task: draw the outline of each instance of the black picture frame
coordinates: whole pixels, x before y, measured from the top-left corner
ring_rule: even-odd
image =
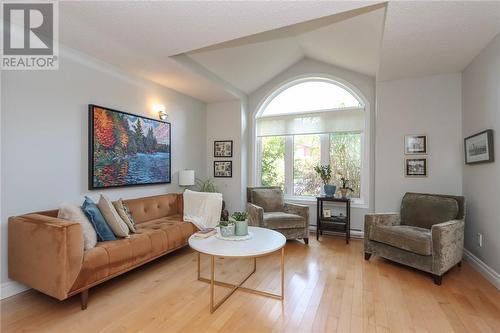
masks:
[[[232,178],[232,161],[214,161],[214,178]],[[217,170],[219,165],[224,165],[228,166],[229,170],[228,168],[224,167],[225,171],[223,171],[228,173],[226,174],[224,174]]]
[[[405,177],[427,177],[428,175],[428,162],[426,157],[417,157],[413,158],[405,158],[405,168],[404,166],[405,173]],[[419,162],[423,163],[423,172],[416,172],[411,170],[411,162]]]
[[[494,162],[494,142],[493,131],[492,129],[488,129],[475,134],[464,138],[464,156],[465,164],[469,165],[474,164],[489,163]],[[487,153],[487,157],[482,159],[475,160],[471,160],[469,155],[470,149],[474,149],[472,147],[468,147],[468,144],[473,144],[471,141],[485,134],[486,139],[486,143],[485,143],[484,147],[480,147],[479,149],[486,149]]]
[[[427,145],[428,147],[428,140],[427,135],[405,135],[404,140],[404,151],[405,155],[426,155],[428,150]],[[415,139],[422,140],[423,142],[423,146],[421,149],[417,150],[413,147],[409,147],[409,142],[411,139]]]
[[[122,111],[117,110],[94,104],[88,104],[88,189],[90,190],[126,187],[144,186],[149,185],[170,184],[172,181],[172,140],[171,142],[172,132],[171,123],[164,121],[143,116]],[[94,174],[95,176],[94,159],[94,112],[96,108],[104,109],[104,110],[117,113],[135,117],[151,121],[167,124],[169,129],[169,135],[168,137],[169,145],[168,180],[159,182],[150,182],[118,185],[98,186],[94,185]]]
[[[212,157],[221,158],[229,158],[233,157],[233,140],[215,140],[214,143],[214,156]],[[229,144],[230,148],[229,147],[229,152],[228,154],[224,154],[225,150],[224,151],[221,147],[220,151],[222,151],[222,154],[217,154],[219,146],[222,145],[227,145],[225,144]]]

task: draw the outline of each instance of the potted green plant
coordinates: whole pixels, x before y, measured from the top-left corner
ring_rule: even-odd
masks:
[[[336,186],[329,183],[332,177],[332,170],[330,165],[318,165],[314,167],[315,172],[319,175],[324,185],[324,191],[326,196],[332,196],[334,195],[336,190]]]
[[[234,222],[235,224],[235,235],[238,236],[246,236],[248,233],[248,213],[246,212],[234,212],[229,219],[229,220]]]
[[[353,191],[353,189],[349,187],[348,186],[349,180],[346,178],[342,176],[340,179],[342,183],[342,187],[340,189],[340,193],[341,191],[342,198],[346,198],[347,196],[348,191]]]
[[[219,221],[218,225],[215,227],[219,227],[221,237],[230,237],[235,235],[235,222],[233,221]]]

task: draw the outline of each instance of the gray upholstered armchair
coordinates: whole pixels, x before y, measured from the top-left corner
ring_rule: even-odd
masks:
[[[443,274],[456,265],[460,266],[463,254],[465,209],[465,198],[461,196],[438,195],[413,193],[406,193],[402,200],[400,213],[386,214],[369,214],[365,215],[364,243],[365,259],[369,260],[372,254],[431,273],[436,284],[441,284]]]
[[[247,210],[249,214],[249,224],[253,226],[263,227],[275,230],[283,234],[288,239],[303,239],[306,245],[308,244],[309,230],[308,224],[309,218],[309,209],[307,206],[285,203],[284,204],[283,193],[280,187],[247,187]]]

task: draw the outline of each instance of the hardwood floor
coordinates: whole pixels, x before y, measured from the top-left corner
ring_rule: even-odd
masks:
[[[436,286],[429,275],[376,257],[367,262],[363,259],[362,241],[356,239],[346,246],[344,239],[325,235],[319,243],[311,237],[309,247],[298,241],[288,241],[286,248],[285,302],[237,291],[212,315],[209,311],[209,285],[196,280],[196,254],[188,248],[183,249],[90,290],[88,310],[80,311],[79,296],[60,302],[33,290],[1,301],[1,328],[2,332],[194,332],[474,332],[500,332],[500,292],[483,278],[466,262],[444,276],[442,286]],[[257,260],[257,272],[246,284],[252,287],[277,292],[280,285],[279,258],[277,254]],[[216,278],[234,283],[253,267],[250,259],[219,259]],[[202,256],[203,275],[208,276],[208,257]],[[217,296],[221,297],[227,290],[217,286]]]

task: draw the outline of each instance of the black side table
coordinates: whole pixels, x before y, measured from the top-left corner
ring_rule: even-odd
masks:
[[[319,236],[322,235],[323,231],[345,232],[346,243],[348,244],[350,239],[350,210],[351,200],[348,198],[339,198],[323,196],[318,196],[320,197],[316,197],[317,201],[317,228],[316,235],[317,240],[319,240]],[[326,200],[328,202],[341,203],[345,204],[346,215],[342,216],[323,217],[323,204]]]

